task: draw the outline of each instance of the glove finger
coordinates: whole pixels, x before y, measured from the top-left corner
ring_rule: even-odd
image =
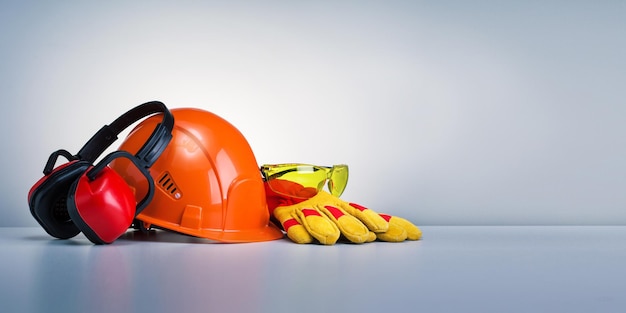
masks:
[[[415,225],[409,221],[403,218],[396,216],[392,216],[390,220],[390,223],[398,224],[399,225],[407,231],[407,239],[410,240],[417,240],[421,239],[422,235],[422,233],[420,229]]]
[[[379,240],[389,242],[401,242],[407,240],[407,231],[400,225],[394,222],[391,216],[387,215],[381,215],[382,217],[389,221],[389,229],[385,232],[375,234]]]
[[[368,239],[367,237],[366,242],[372,242],[376,240],[377,238],[377,237],[376,233],[370,231],[368,235]]]
[[[294,211],[299,220],[311,236],[318,240],[321,244],[328,245],[332,245],[336,243],[340,235],[340,231],[335,224],[327,217],[319,211],[313,208],[305,208]]]
[[[308,232],[304,226],[296,219],[298,218],[291,215],[291,210],[284,207],[278,207],[273,213],[278,220],[281,224],[287,235],[293,242],[301,244],[307,244],[313,242],[313,238]]]
[[[390,242],[400,242],[406,240],[419,240],[421,237],[421,232],[418,227],[413,224],[407,220],[396,216],[392,216],[385,214],[380,214],[383,218],[389,221],[389,231],[382,233],[377,233],[377,238],[380,240]]]
[[[327,205],[332,205],[343,210],[363,223],[370,231],[377,232],[385,232],[388,228],[388,222],[381,217],[374,211],[360,205],[352,203],[348,203],[324,191],[321,191],[315,196]]]
[[[342,234],[350,241],[354,243],[362,243],[370,241],[373,241],[372,234],[366,226],[358,219],[337,207],[327,205],[318,207],[319,210],[325,213],[328,218],[334,222]]]
[[[342,208],[351,215],[357,218],[366,225],[368,229],[375,233],[386,232],[389,227],[389,223],[376,212],[372,210],[357,204],[353,203],[349,203],[346,205],[342,205]]]

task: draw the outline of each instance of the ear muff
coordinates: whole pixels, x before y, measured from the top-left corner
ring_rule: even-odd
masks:
[[[171,140],[174,121],[170,111],[161,102],[154,101],[145,103],[130,110],[110,124],[103,127],[82,147],[76,156],[64,150],[59,150],[51,154],[44,169],[44,176],[29,190],[28,199],[31,214],[49,235],[61,239],[67,239],[75,236],[82,231],[89,240],[97,244],[111,243],[126,231],[135,217],[152,199],[154,192],[154,183],[148,171],[149,167],[154,163]],[[137,121],[155,113],[163,113],[163,121],[157,125],[150,137],[135,156],[125,151],[116,151],[106,156],[96,166],[92,165],[96,158],[113,142],[122,131]],[[128,158],[146,178],[150,187],[144,199],[137,203],[133,192],[122,177],[107,166],[114,159],[120,157]],[[65,156],[70,162],[53,169],[59,156]]]

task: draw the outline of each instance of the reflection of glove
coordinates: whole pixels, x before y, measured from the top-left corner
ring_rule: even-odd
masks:
[[[297,243],[310,243],[316,240],[322,244],[331,245],[335,243],[341,235],[353,243],[361,243],[373,241],[377,239],[384,241],[398,242],[406,240],[419,240],[422,232],[414,225],[405,219],[384,214],[379,214],[362,206],[352,203],[348,203],[323,191],[321,191],[308,199],[299,199],[280,195],[273,192],[270,188],[266,188],[269,209],[272,214],[280,223],[290,239]],[[303,189],[301,194],[314,194],[307,190]]]

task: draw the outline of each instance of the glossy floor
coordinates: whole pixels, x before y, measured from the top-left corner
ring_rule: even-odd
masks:
[[[162,231],[146,234],[130,232],[111,245],[94,247],[82,235],[71,240],[53,240],[40,228],[0,228],[0,305],[3,312],[569,312],[622,312],[626,305],[626,227],[543,227],[533,226],[511,227],[422,227],[424,240],[397,244],[378,242],[360,245],[338,244],[334,246],[298,245],[285,240],[246,244],[222,244]]]

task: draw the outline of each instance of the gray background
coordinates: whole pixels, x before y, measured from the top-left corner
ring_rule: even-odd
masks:
[[[626,146],[624,142],[626,110],[626,4],[622,1],[480,1],[226,1],[118,1],[96,2],[74,1],[0,1],[0,102],[3,108],[1,169],[3,177],[0,226],[36,226],[27,208],[26,196],[51,152],[62,147],[75,152],[95,131],[135,105],[150,100],[162,100],[170,107],[200,107],[222,116],[239,128],[250,142],[259,163],[302,162],[319,164],[348,163],[351,168],[350,182],[343,198],[410,219],[420,225],[626,224]]]

